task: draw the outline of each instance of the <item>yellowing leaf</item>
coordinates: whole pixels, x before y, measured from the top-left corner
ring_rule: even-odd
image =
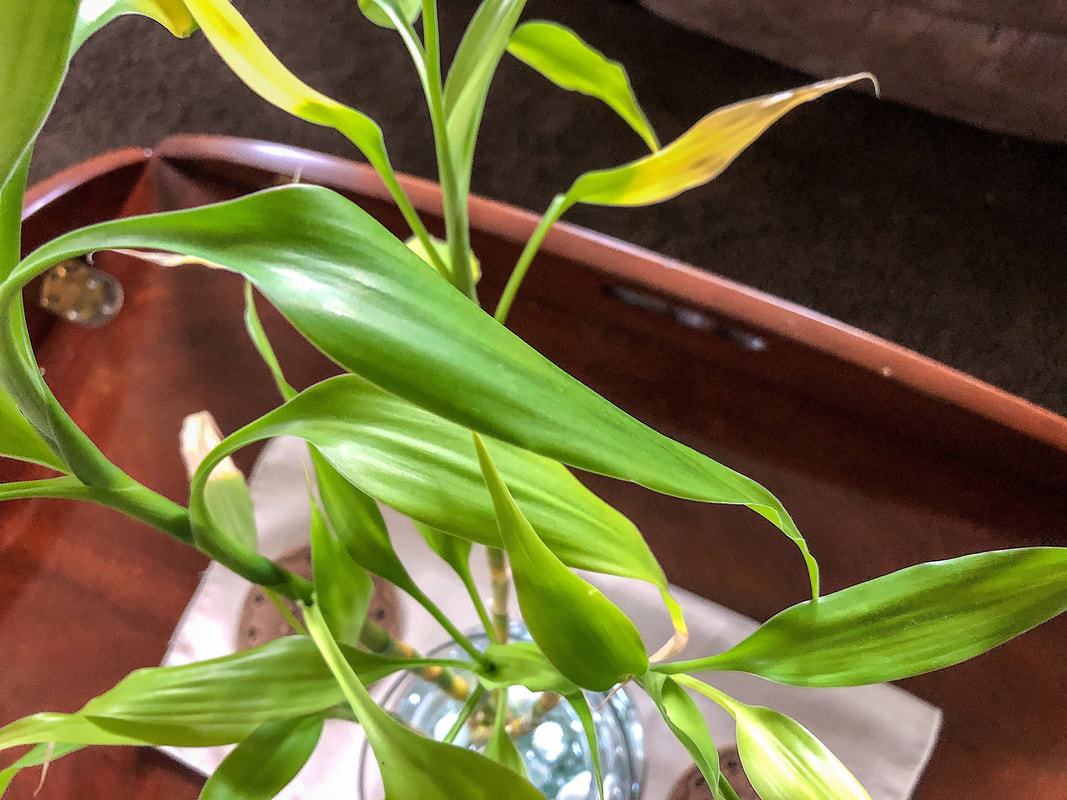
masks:
[[[626,72],[621,64],[609,59],[589,45],[571,30],[555,23],[536,21],[523,24],[513,34],[507,51],[562,88],[578,92],[601,100],[611,108],[639,134],[653,152],[659,149],[659,143],[646,116],[639,105]]]
[[[629,676],[642,674],[648,669],[648,659],[636,628],[627,616],[598,590],[568,569],[539,538],[513,500],[480,436],[473,434],[485,482],[493,501],[502,540],[510,560],[516,594],[524,621],[535,641],[548,659],[562,674],[582,687],[604,692]]]
[[[215,49],[242,81],[268,102],[308,122],[336,128],[350,139],[377,166],[385,157],[384,145],[380,128],[367,116],[316,91],[292,74],[272,53],[228,0],[185,0],[186,6]]]
[[[705,117],[684,134],[654,154],[617,168],[587,173],[578,178],[566,195],[568,204],[576,202],[607,205],[638,206],[663,201],[714,179],[772,124],[793,108],[856,81],[874,78],[864,73],[821,82],[796,89],[744,101],[716,110]]]
[[[162,25],[173,35],[180,38],[186,37],[196,30],[196,24],[183,0],[82,0],[78,5],[78,12],[71,52],[75,51],[94,33],[119,16],[129,14],[136,14],[150,18]]]

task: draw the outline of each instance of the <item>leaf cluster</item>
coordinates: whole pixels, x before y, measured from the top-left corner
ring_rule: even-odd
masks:
[[[238,745],[203,788],[203,798],[270,798],[287,785],[310,756],[328,717],[362,724],[391,798],[538,798],[507,732],[507,690],[515,685],[565,698],[582,722],[600,778],[594,719],[585,695],[631,681],[646,692],[721,800],[737,796],[719,770],[716,747],[690,693],[709,696],[735,718],[741,759],[763,800],[803,797],[867,798],[857,780],[815,737],[788,716],[730,698],[696,674],[732,669],[799,686],[846,686],[907,677],[975,656],[1067,610],[1067,548],[1034,548],[979,554],[913,567],[822,597],[817,562],[784,506],[762,485],[646,426],[554,365],[505,327],[511,303],[551,225],[576,203],[629,206],[660,202],[712,180],[785,112],[868,76],[854,75],[750,100],[712,112],[671,143],[661,144],[623,68],[562,25],[521,19],[523,0],[482,0],[447,71],[443,69],[434,0],[359,0],[369,21],[394,30],[409,52],[431,113],[447,237],[431,237],[392,170],[382,131],[370,117],[305,85],[267,48],[229,0],[0,0],[0,83],[6,90],[0,121],[0,455],[44,465],[57,473],[46,480],[0,484],[0,500],[42,496],[90,500],[150,523],[271,591],[301,603],[300,634],[247,652],[193,665],[139,670],[74,713],[40,713],[0,727],[0,749],[36,745],[0,775],[0,792],[17,772],[89,745]],[[72,55],[88,37],[122,13],[147,16],[181,37],[199,30],[249,89],[298,118],[341,131],[378,171],[412,230],[406,244],[341,195],[314,186],[289,186],[210,206],[118,220],[70,231],[20,259],[20,214],[29,157]],[[188,507],[168,501],[117,468],[71,420],[42,380],[26,331],[21,289],[63,259],[109,248],[139,254],[145,267],[222,268],[246,280],[246,328],[275,379],[284,403],[224,438],[202,417],[191,418],[184,450],[191,470]],[[497,63],[509,53],[561,88],[590,96],[616,111],[650,150],[632,163],[586,173],[553,200],[518,261],[492,316],[477,304],[478,259],[470,250],[466,203],[481,114]],[[670,661],[686,643],[685,622],[666,578],[636,526],[580,484],[569,467],[623,479],[665,494],[702,502],[747,505],[797,545],[812,597],[780,613],[727,652]],[[410,577],[382,519],[379,502],[405,513],[463,582],[488,633],[494,626],[470,575],[472,545],[484,545],[514,576],[513,588],[533,641],[475,646]],[[310,446],[312,581],[291,574],[258,553],[251,497],[229,458],[239,448],[281,434],[300,437]],[[495,716],[484,754],[431,740],[401,725],[374,702],[366,685],[398,670],[416,670],[465,703],[465,715],[491,696]],[[463,662],[422,657],[366,619],[373,575],[384,577],[424,606],[468,654]],[[298,332],[344,369],[344,374],[300,391],[289,385],[256,314],[254,291],[276,306]],[[645,581],[658,588],[676,635],[653,655],[626,614],[582,578],[576,568]]]

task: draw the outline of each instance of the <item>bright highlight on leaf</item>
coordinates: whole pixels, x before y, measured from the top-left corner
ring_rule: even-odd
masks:
[[[677,683],[698,691],[716,702],[735,718],[737,729],[737,747],[746,774],[762,800],[871,800],[865,789],[851,773],[823,743],[796,721],[771,709],[747,705],[688,675],[680,675],[675,678]]]
[[[235,539],[245,547],[255,551],[257,544],[257,535],[252,498],[244,477],[231,458],[225,458],[212,470],[203,486],[203,498],[212,519],[219,530]],[[213,416],[206,410],[186,417],[183,421],[180,436],[181,454],[188,474],[191,478],[206,456],[223,439]]]
[[[249,278],[309,340],[341,365],[397,395],[455,423],[571,466],[637,483],[660,493],[702,501],[746,505],[774,523],[798,545],[807,563],[814,596],[818,585],[817,565],[791,518],[777,499],[760,484],[648,428],[558,368],[446,284],[378,222],[341,196],[319,187],[289,186],[198,209],[119,220],[75,231],[50,242],[24,261],[13,283],[20,285],[58,260],[91,251],[120,247],[174,252],[220,264]]]
[[[646,116],[639,105],[624,67],[619,63],[609,59],[589,45],[570,29],[551,22],[536,21],[523,24],[514,33],[508,46],[508,52],[562,88],[578,92],[601,100],[616,112],[645,142],[653,153],[659,149],[659,142]]]
[[[671,678],[654,672],[649,672],[638,681],[655,704],[661,717],[694,760],[716,800],[723,800],[719,785],[722,778],[716,745],[712,739],[703,715],[688,693]]]
[[[821,82],[796,89],[740,102],[712,112],[677,139],[653,154],[621,167],[587,173],[578,178],[566,195],[568,205],[576,202],[621,206],[637,206],[660,202],[708,182],[717,176],[768,128],[790,110],[834,90],[863,79],[873,80],[873,76],[864,73]]]
[[[597,691],[605,691],[630,676],[643,674],[648,669],[648,659],[639,634],[630,619],[598,590],[569,570],[541,541],[512,498],[480,436],[473,434],[484,478],[495,507],[501,538],[510,560],[516,594],[525,624],[542,652],[562,674],[582,687]]]
[[[955,664],[991,649],[1067,610],[1067,548],[1046,547],[996,551],[910,567],[782,611],[729,651],[711,657],[655,667],[665,672],[716,670],[743,670],[780,683],[818,687],[864,685],[903,678]]]

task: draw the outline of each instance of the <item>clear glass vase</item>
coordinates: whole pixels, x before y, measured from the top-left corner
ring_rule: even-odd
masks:
[[[580,720],[565,699],[546,714],[535,728],[516,742],[530,781],[550,800],[597,800],[598,796],[588,744]],[[645,766],[643,731],[636,708],[627,690],[623,688],[613,694],[585,692],[594,717],[604,781],[605,800],[639,800],[642,794]],[[387,691],[382,701],[383,708],[416,729],[437,740],[444,738],[456,720],[463,704],[414,674],[404,673]],[[367,743],[362,748],[358,773],[360,800],[381,800],[383,795],[377,765]],[[520,687],[510,687],[508,694],[508,704],[514,716],[521,717],[527,713],[539,695]],[[430,651],[432,656],[462,660],[467,656],[457,644],[450,642]],[[471,740],[469,726],[464,726],[454,741],[456,745],[479,749]],[[510,638],[514,641],[531,641],[522,624],[512,622]],[[476,647],[484,647],[488,641],[483,631],[469,637]]]

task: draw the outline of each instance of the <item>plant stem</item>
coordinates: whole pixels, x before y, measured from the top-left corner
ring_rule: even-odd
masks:
[[[493,625],[488,611],[479,593],[473,578],[469,570],[459,572],[459,576],[465,587],[470,597],[480,621],[486,633],[487,637],[493,638]]]
[[[293,631],[299,635],[308,635],[306,628],[295,616],[278,593],[268,587],[263,587],[264,593]]]
[[[488,547],[487,552],[492,590],[491,608],[492,626],[495,640],[500,644],[507,644],[509,637],[508,597],[510,588],[510,570],[508,566],[505,551],[499,548]]]
[[[562,216],[572,203],[567,195],[561,194],[555,197],[542,217],[516,263],[496,307],[494,318],[504,325],[518,290],[541,244],[554,223]]]
[[[514,741],[534,731],[543,720],[546,714],[558,706],[563,696],[553,692],[543,692],[531,707],[524,717],[514,720],[508,725],[508,734]]]
[[[420,658],[420,654],[408,644],[396,640],[380,626],[367,618],[360,635],[360,643],[373,653],[390,657],[409,658]],[[413,670],[420,677],[439,686],[444,692],[455,699],[462,701],[468,697],[470,690],[468,682],[448,669],[440,667],[421,667]]]
[[[426,52],[425,56],[426,76],[424,87],[427,97],[434,137],[449,253],[449,258],[454,285],[477,304],[478,300],[469,258],[470,248],[468,209],[465,187],[469,184],[469,176],[458,175],[448,137],[446,113],[444,108],[437,9],[435,0],[422,0],[422,17]]]
[[[451,744],[480,702],[486,691],[484,685],[478,684],[470,695],[459,713],[455,722],[446,735],[442,740],[442,743]]]
[[[471,657],[475,661],[484,666],[489,666],[489,659],[479,650],[473,644],[452,622],[436,604],[415,585],[408,588],[416,591],[411,595],[422,606]]]

